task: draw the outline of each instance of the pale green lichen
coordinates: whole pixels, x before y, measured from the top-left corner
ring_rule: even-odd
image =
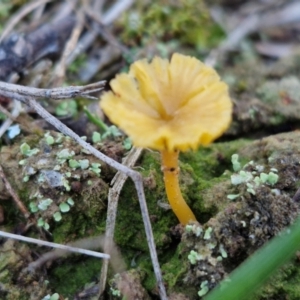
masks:
[[[63,134],[59,133],[57,133],[56,136],[55,143],[58,144],[59,144],[63,143],[65,136]]]
[[[240,195],[241,194],[231,194],[227,195],[227,197],[229,200],[233,200],[237,199]]]
[[[68,162],[69,167],[75,169],[79,167],[80,165],[78,161],[74,159],[70,159]]]
[[[254,189],[254,186],[250,183],[248,183],[246,184],[247,188],[247,192],[251,193],[252,195],[256,195],[256,193]]]
[[[125,138],[123,142],[123,146],[125,150],[130,150],[132,147],[132,142],[130,138],[128,137],[126,138]]]
[[[74,203],[73,199],[69,197],[67,200],[67,203],[72,206],[74,205]]]
[[[209,290],[208,283],[207,279],[206,281],[203,281],[200,286],[200,291],[199,289],[198,296],[200,297],[204,296]]]
[[[191,250],[188,256],[188,259],[192,265],[197,264],[195,263],[203,257],[200,254],[193,250]]]
[[[224,250],[224,246],[221,244],[220,243],[219,250],[222,257],[223,258],[227,258],[228,256],[228,255],[225,249]]]
[[[93,132],[92,136],[92,140],[94,144],[99,143],[97,142],[101,142],[101,134],[98,132]]]
[[[33,213],[37,212],[39,210],[38,207],[35,202],[30,202],[29,205],[30,211]]]
[[[37,206],[39,209],[40,210],[44,211],[48,209],[48,207],[52,204],[53,200],[49,198],[41,200],[40,200]]]
[[[89,165],[89,160],[88,159],[85,159],[77,161],[79,162],[79,165],[82,170],[88,169]]]
[[[56,154],[57,157],[60,163],[64,163],[67,160],[72,158],[73,156],[74,158],[75,152],[72,150],[68,149],[64,149],[62,150]]]
[[[70,207],[68,203],[63,202],[63,204],[62,202],[59,206],[61,212],[65,213],[69,211],[70,211]]]
[[[247,171],[242,170],[237,174],[233,174],[231,177],[231,183],[234,185],[240,185],[238,184],[244,183],[249,181],[254,178],[253,177],[252,173],[251,173]]]
[[[23,182],[28,182],[30,178],[28,175],[25,175],[23,178]]]
[[[101,170],[101,164],[99,163],[92,163],[90,168],[88,169],[93,172],[98,176],[100,176]]]
[[[110,290],[113,296],[115,296],[120,297],[121,295],[121,294],[120,290],[112,288],[111,286],[110,289]]]
[[[57,293],[55,293],[51,295],[49,294],[48,294],[41,300],[59,300],[60,298],[59,294]]]
[[[62,217],[61,213],[58,211],[59,212],[55,212],[53,215],[54,220],[57,222],[61,221]]]
[[[66,191],[68,191],[68,193],[71,189],[69,182],[65,177],[62,177],[62,181],[64,188],[65,186]]]
[[[55,141],[53,137],[49,134],[45,136],[46,142],[48,145],[53,145]]]
[[[231,158],[231,161],[233,166],[233,170],[237,172],[238,171],[241,169],[241,163],[239,162],[239,158],[238,154],[233,154]]]
[[[202,227],[200,226],[198,226],[194,224],[192,225],[186,225],[185,229],[186,231],[186,232],[195,234],[198,238],[200,236],[203,231]]]
[[[42,227],[46,230],[49,230],[50,226],[47,222],[42,219],[44,218],[39,218],[37,222],[37,226]]]
[[[23,166],[24,165],[28,162],[26,161],[28,160],[24,159],[19,161],[19,165]]]
[[[32,149],[31,148],[27,143],[24,143],[20,145],[20,152],[25,156],[30,157],[37,154],[40,150],[36,148]]]
[[[272,186],[277,183],[279,178],[278,174],[272,172],[278,169],[272,168],[268,174],[262,171],[266,168],[262,165],[257,165],[252,161],[251,161],[244,165],[243,169],[250,167],[255,169],[256,171],[241,170],[237,173],[231,175],[231,183],[234,185],[239,185],[245,183],[247,188],[246,191],[252,195],[256,195],[256,188],[263,184],[271,185]],[[236,165],[238,161],[238,157],[235,153],[232,157],[233,170],[237,170],[240,166]],[[228,199],[233,200],[239,197],[240,193],[238,194],[231,194],[227,196]]]
[[[213,228],[212,227],[208,227],[205,232],[204,235],[205,236],[203,237],[206,241],[207,240],[211,238],[211,234],[213,230]]]

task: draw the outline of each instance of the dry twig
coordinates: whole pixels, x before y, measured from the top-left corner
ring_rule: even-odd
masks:
[[[68,251],[73,252],[80,253],[92,256],[106,259],[110,259],[110,255],[109,254],[96,252],[90,250],[78,248],[77,246],[83,244],[80,244],[81,241],[74,242],[69,245],[63,245],[36,239],[23,236],[0,231],[0,236],[4,237],[18,240],[30,243],[32,243],[40,245],[60,249],[56,252],[60,254],[56,257],[56,258],[66,254],[67,252]],[[30,269],[34,269],[42,265],[42,263],[46,262],[41,259],[34,262],[30,264],[28,268]],[[48,258],[49,261],[52,258]]]
[[[88,94],[101,91],[104,87],[106,81],[101,81],[86,85],[82,86],[74,86],[62,87],[50,89],[44,89],[29,87],[13,84],[2,82],[0,80],[0,90],[4,96],[7,95],[7,97],[14,98],[14,94],[19,99],[17,100],[22,102],[22,97],[19,96],[38,98],[45,98],[55,100],[67,99],[77,97],[84,97],[95,100],[99,99]]]
[[[52,75],[52,81],[54,81],[54,86],[58,86],[62,84],[63,83],[66,71],[67,64],[67,60],[70,55],[76,47],[79,37],[84,27],[84,22],[83,9],[78,10],[80,11],[76,11],[77,19],[76,26],[74,27],[70,37],[65,46],[64,50],[58,63]]]

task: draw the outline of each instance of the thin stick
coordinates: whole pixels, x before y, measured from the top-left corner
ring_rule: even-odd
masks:
[[[101,18],[102,24],[106,26],[110,25],[127,9],[136,1],[134,0],[120,0],[116,2],[115,2],[108,10],[103,13],[101,11]],[[80,54],[85,52],[94,42],[98,34],[96,30],[89,30],[80,40],[75,50],[70,56],[67,62],[68,65],[72,63]]]
[[[0,231],[0,236],[23,241],[25,242],[32,243],[44,246],[56,248],[87,255],[106,259],[110,259],[110,255],[108,254],[93,251],[85,249],[74,247],[71,246],[58,244],[37,239],[27,237],[23,236]]]
[[[84,22],[83,9],[78,10],[80,11],[76,11],[77,18],[77,22],[75,27],[73,28],[72,33],[64,48],[64,50],[62,54],[59,62],[56,67],[52,76],[52,81],[54,82],[54,86],[57,86],[62,84],[63,83],[66,71],[67,64],[67,60],[68,58],[75,48],[77,44],[80,35],[83,29]]]
[[[115,21],[121,14],[121,13],[129,8],[135,1],[136,0],[118,0],[108,11],[107,10],[103,16],[102,21],[102,22],[104,25],[108,25]]]
[[[94,28],[104,39],[107,43],[117,47],[119,49],[124,53],[127,54],[129,53],[129,49],[120,42],[118,40],[110,31],[107,26],[104,26],[100,17],[99,14],[95,13],[95,11],[88,7],[85,7],[84,9],[86,14],[94,20],[97,25]]]
[[[82,139],[74,132],[69,128],[54,117],[47,111],[37,102],[32,98],[23,96],[23,97],[13,92],[13,97],[18,100],[23,102],[32,108],[45,120],[54,126],[58,130],[64,134],[72,138],[80,145],[87,150],[96,157],[102,161],[106,163],[112,167],[125,174],[133,180],[137,193],[139,201],[146,234],[147,240],[148,245],[156,279],[159,291],[160,296],[162,300],[167,300],[167,296],[163,281],[156,250],[152,229],[145,197],[143,183],[143,179],[141,174],[121,164],[100,152]],[[47,92],[43,94],[52,94]],[[7,93],[8,97],[10,97],[9,93]]]
[[[9,192],[17,206],[22,213],[25,217],[27,219],[29,218],[30,214],[26,207],[22,202],[19,197],[15,192],[7,179],[5,175],[2,167],[0,163],[0,176],[8,192]]]
[[[109,189],[108,198],[108,203],[106,225],[106,230],[105,235],[107,239],[107,243],[104,248],[104,252],[107,252],[107,248],[109,248],[109,242],[113,241],[115,225],[116,221],[116,215],[119,197],[122,189],[125,182],[128,177],[126,174],[119,171],[114,177],[111,182],[112,188]],[[130,168],[133,167],[140,156],[142,152],[142,149],[133,147],[123,161],[123,165],[124,165]],[[100,278],[99,297],[103,292],[106,285],[108,265],[108,261],[104,260],[102,265]]]
[[[50,89],[43,89],[12,84],[0,81],[0,90],[4,96],[6,92],[9,97],[14,98],[15,95],[19,101],[23,102],[23,98],[16,95],[22,95],[27,97],[40,98],[46,98],[50,99],[55,100],[67,99],[77,97],[88,97],[96,100],[99,98],[89,96],[90,93],[101,91],[104,87],[106,81],[101,81],[94,83],[82,86],[76,86],[62,87]]]

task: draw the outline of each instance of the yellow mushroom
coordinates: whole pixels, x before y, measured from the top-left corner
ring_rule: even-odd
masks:
[[[178,157],[179,151],[195,150],[200,145],[207,145],[220,136],[228,127],[231,121],[232,103],[229,97],[227,85],[222,82],[214,69],[204,64],[195,58],[175,53],[169,61],[156,56],[150,63],[145,60],[139,60],[132,64],[128,73],[119,74],[110,83],[112,90],[103,94],[100,103],[101,107],[110,120],[121,128],[131,139],[135,146],[155,149],[160,151],[162,158],[162,167],[167,195],[172,208],[181,223],[185,225],[190,221],[196,221],[195,216],[186,203],[181,194],[178,182],[179,169],[178,164]]]

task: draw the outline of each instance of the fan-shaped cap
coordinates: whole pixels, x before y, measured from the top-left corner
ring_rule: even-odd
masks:
[[[156,57],[149,63],[145,60],[139,60],[131,65],[129,73],[117,75],[110,83],[112,91],[104,93],[100,102],[101,107],[110,120],[121,128],[131,139],[134,145],[140,147],[146,147],[159,150],[178,150],[185,151],[189,149],[196,149],[200,144],[207,145],[220,136],[228,127],[231,121],[232,103],[229,97],[227,85],[222,82],[214,69],[204,64],[195,58],[174,53],[170,61]]]

